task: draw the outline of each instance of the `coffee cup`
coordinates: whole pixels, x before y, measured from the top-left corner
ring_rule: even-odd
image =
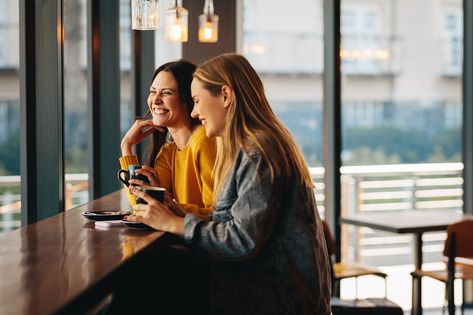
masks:
[[[165,194],[165,188],[159,187],[137,187],[135,188],[141,191],[142,191],[161,202],[164,202]],[[137,204],[147,204],[147,202],[141,198],[137,198],[136,200]]]
[[[135,173],[135,171],[142,168],[140,165],[129,165],[128,170],[119,170],[117,175],[119,180],[125,184],[126,186],[130,186],[129,180],[132,179],[136,179],[141,180],[148,184],[149,184],[149,180],[145,175],[141,174]]]

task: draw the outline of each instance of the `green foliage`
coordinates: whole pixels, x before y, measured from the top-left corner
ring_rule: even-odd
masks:
[[[350,128],[345,130],[343,140],[344,146],[343,165],[350,165],[390,164],[403,163],[444,162],[456,162],[460,161],[460,146],[461,142],[460,129],[453,129],[433,134],[415,130],[405,130],[393,127],[377,127],[373,128]]]
[[[394,154],[389,156],[386,155],[382,148],[372,149],[368,147],[363,147],[351,151],[344,161],[345,161],[346,165],[363,165],[372,164],[376,165],[385,164],[400,164],[400,158],[398,154]],[[367,161],[371,161],[368,164]]]
[[[0,144],[0,175],[20,175],[20,144],[19,133],[11,136],[5,141]]]
[[[87,173],[88,171],[87,152],[85,148],[75,147],[66,151],[66,155],[65,168],[66,173]]]

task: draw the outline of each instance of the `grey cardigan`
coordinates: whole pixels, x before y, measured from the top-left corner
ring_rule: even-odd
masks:
[[[300,186],[297,178],[287,178],[279,175],[271,185],[269,169],[259,154],[254,152],[248,154],[241,150],[219,197],[210,222],[206,222],[191,214],[187,214],[184,219],[185,243],[189,250],[210,257],[210,305],[212,313],[221,314],[330,314],[330,276],[329,263],[322,226],[316,205],[313,189]]]

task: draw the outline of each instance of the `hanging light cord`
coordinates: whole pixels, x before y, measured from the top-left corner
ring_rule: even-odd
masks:
[[[176,10],[176,20],[179,19],[179,9],[178,5],[177,0],[174,0],[174,5],[176,9],[175,12]]]
[[[211,20],[211,15],[212,15],[214,10],[213,5],[213,1],[211,0],[205,0],[204,11],[205,16],[206,14],[206,19],[209,23]]]

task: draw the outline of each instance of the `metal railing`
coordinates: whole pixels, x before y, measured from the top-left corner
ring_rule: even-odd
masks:
[[[418,164],[379,165],[367,166],[345,166],[341,168],[342,198],[342,214],[364,212],[376,212],[400,210],[422,211],[424,209],[461,209],[463,192],[462,163],[441,163],[429,164]],[[410,263],[412,250],[410,236],[392,234],[364,228],[356,229],[352,227],[343,226],[342,232],[343,256],[353,259],[361,260],[374,265],[390,265]],[[0,188],[3,192],[0,196],[0,232],[10,230],[20,226],[20,196],[19,192],[20,176],[0,176]],[[88,201],[87,184],[88,174],[66,174],[66,209]],[[424,258],[426,262],[439,259],[444,240],[444,233],[425,233],[424,238]],[[324,169],[320,167],[311,167],[310,171],[315,183],[315,192],[318,208],[323,218],[325,213],[324,196]],[[9,193],[4,193],[8,188]]]
[[[463,205],[462,173],[463,169],[463,163],[426,163],[424,164],[410,164],[342,167],[341,171],[342,175],[342,214],[350,214],[364,212],[379,212],[403,210],[414,211],[420,211],[430,209],[448,209],[461,210]],[[392,265],[412,263],[412,247],[411,235],[401,235],[365,228],[358,228],[343,226],[342,234],[343,256],[375,265]],[[424,262],[440,260],[446,233],[424,233]]]
[[[21,227],[21,200],[20,189],[21,177],[17,175],[15,176],[0,176],[0,234]],[[65,181],[66,185],[65,190],[65,204],[67,210],[77,205],[88,202],[88,174],[65,174]]]
[[[323,71],[323,40],[322,35],[314,32],[297,32],[245,31],[244,38],[243,53],[248,57],[259,73],[276,74],[320,75]],[[343,34],[340,54],[342,61],[342,73],[356,75],[390,75],[399,72],[400,49],[401,41],[391,36],[381,35],[367,35]]]

